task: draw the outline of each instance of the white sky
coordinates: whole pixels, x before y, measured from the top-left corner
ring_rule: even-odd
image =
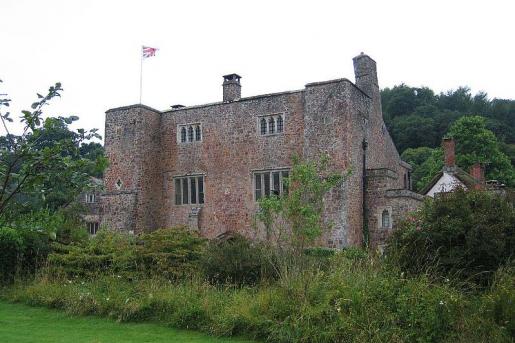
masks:
[[[104,116],[107,109],[139,102],[140,51],[143,44],[159,48],[157,56],[144,61],[143,103],[162,111],[174,104],[192,105],[220,101],[222,97],[222,75],[235,72],[242,76],[242,96],[248,96],[303,88],[306,83],[344,77],[354,80],[351,58],[363,51],[377,61],[381,89],[403,83],[413,86],[427,86],[438,92],[467,85],[475,92],[484,90],[493,98],[515,98],[514,84],[515,80],[515,0],[463,1],[397,1],[278,1],[259,0],[251,1],[155,1],[0,0],[0,80],[0,93],[8,93],[13,100],[12,113],[17,115],[20,110],[28,109],[37,92],[44,93],[54,82],[62,82],[64,90],[63,96],[46,109],[48,115],[77,115],[81,118],[76,127],[104,129]]]

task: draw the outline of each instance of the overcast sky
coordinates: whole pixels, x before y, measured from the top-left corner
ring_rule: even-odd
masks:
[[[467,85],[475,92],[486,91],[491,98],[515,98],[515,0],[463,1],[355,1],[267,1],[263,0],[247,1],[146,1],[0,0],[0,80],[0,93],[8,93],[13,100],[12,110],[14,114],[29,107],[37,92],[44,93],[54,82],[62,82],[64,95],[45,110],[52,115],[78,115],[81,119],[75,127],[99,128],[103,134],[105,111],[110,108],[138,103],[141,44],[159,48],[156,56],[145,60],[143,68],[143,103],[162,111],[174,104],[192,105],[220,101],[222,97],[222,75],[235,72],[242,76],[242,96],[248,96],[303,88],[306,83],[344,77],[354,80],[351,58],[363,51],[377,61],[380,87],[390,87],[402,83],[414,86],[427,86],[438,92]]]

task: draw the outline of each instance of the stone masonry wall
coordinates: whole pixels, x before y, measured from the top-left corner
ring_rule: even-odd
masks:
[[[322,238],[321,244],[334,247],[362,244],[363,238],[363,200],[371,207],[368,213],[381,206],[389,206],[400,211],[413,207],[406,196],[387,196],[386,190],[402,188],[403,178],[409,167],[401,161],[383,122],[375,62],[364,54],[354,58],[357,85],[345,79],[307,84],[304,90],[244,98],[200,106],[184,107],[162,113],[140,104],[106,111],[106,133],[105,148],[109,163],[104,179],[106,192],[102,199],[104,214],[102,224],[115,229],[135,232],[179,225],[189,225],[206,237],[213,238],[225,233],[238,232],[250,238],[263,238],[264,232],[254,220],[258,207],[254,197],[253,172],[291,168],[294,154],[315,161],[324,153],[330,156],[332,170],[341,173],[351,169],[351,174],[343,184],[330,192],[324,199],[324,220],[334,228]],[[175,178],[190,175],[204,175],[205,204],[175,205]],[[284,133],[270,135],[260,135],[259,119],[263,116],[281,113],[284,119]],[[179,125],[201,124],[202,140],[182,143],[178,139]],[[368,179],[366,196],[364,200],[363,160],[366,155],[366,168],[383,168],[390,171],[391,176]],[[375,224],[369,216],[369,226]],[[369,144],[364,152],[364,141]]]
[[[303,99],[302,92],[291,92],[277,95],[252,98],[226,104],[217,104],[210,106],[202,106],[163,113],[161,129],[162,142],[161,151],[162,168],[164,179],[162,210],[164,227],[188,223],[189,214],[200,205],[175,205],[175,190],[174,177],[195,174],[205,174],[205,203],[200,206],[199,223],[201,235],[211,238],[227,232],[238,232],[252,238],[259,236],[254,224],[254,216],[257,210],[257,203],[254,198],[253,171],[269,169],[291,168],[293,155],[301,155],[303,142]],[[284,120],[284,133],[265,136],[260,135],[258,121],[261,115],[282,113]],[[202,123],[202,142],[177,143],[177,126],[190,123]]]
[[[145,106],[130,106],[111,110],[106,112],[105,149],[109,164],[104,177],[104,186],[106,191],[102,200],[103,214],[102,225],[115,229],[136,232],[140,232],[146,229],[155,229],[159,220],[159,212],[161,177],[159,162],[159,141],[160,113]]]

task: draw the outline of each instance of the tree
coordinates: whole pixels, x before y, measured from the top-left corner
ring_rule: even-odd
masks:
[[[433,119],[414,115],[407,116],[399,116],[394,118],[391,122],[391,129],[390,131],[395,142],[396,146],[399,151],[403,151],[408,148],[414,148],[422,146],[434,147],[437,144],[438,138],[435,134],[435,124]]]
[[[394,232],[389,241],[387,253],[404,271],[413,274],[434,273],[438,276],[447,278],[451,277],[473,282],[484,286],[490,282],[494,273],[499,267],[508,263],[513,256],[515,245],[515,210],[512,203],[504,197],[490,192],[458,190],[433,199],[427,199],[420,210],[400,224],[400,228]]]
[[[277,253],[276,260],[280,260],[278,274],[282,276],[291,272],[291,268],[303,269],[303,257],[306,248],[315,243],[318,238],[331,227],[330,223],[324,222],[322,217],[324,202],[324,196],[333,188],[342,183],[346,176],[329,171],[329,159],[326,155],[316,162],[311,161],[303,162],[296,156],[293,160],[293,167],[286,181],[287,193],[280,196],[273,196],[260,199],[259,204],[260,210],[257,217],[265,226],[268,243],[273,246]]]
[[[452,125],[447,134],[448,136],[453,137],[456,142],[456,147],[457,165],[466,170],[468,170],[474,164],[478,162],[485,164],[486,168],[486,177],[490,179],[497,179],[511,186],[515,186],[515,172],[510,160],[500,149],[500,145],[494,133],[486,128],[486,118],[478,116],[466,116],[459,119]]]
[[[31,110],[23,110],[20,122],[23,128],[21,135],[12,135],[9,126],[13,121],[9,112],[5,111],[9,106],[11,100],[5,97],[0,99],[0,120],[7,134],[0,139],[0,220],[7,221],[20,213],[44,208],[55,209],[69,204],[89,183],[90,174],[87,172],[94,169],[97,163],[100,167],[106,164],[99,158],[95,161],[84,158],[80,155],[80,145],[87,140],[100,137],[95,129],[88,131],[80,129],[75,132],[68,130],[68,125],[77,120],[76,116],[64,117],[50,117],[43,120],[43,109],[54,97],[59,97],[62,91],[61,84],[56,82],[55,86],[50,87],[47,95],[37,94],[38,100],[31,105]]]
[[[405,150],[401,156],[402,160],[406,161],[412,166],[413,170],[411,175],[413,186],[415,191],[419,191],[425,187],[432,177],[442,169],[443,165],[442,158],[443,154],[442,150],[438,148],[434,149],[426,147],[421,147],[417,148],[409,148]]]

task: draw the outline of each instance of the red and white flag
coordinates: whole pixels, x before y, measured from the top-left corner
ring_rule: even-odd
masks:
[[[148,58],[154,56],[155,56],[156,53],[158,49],[156,48],[149,47],[143,46],[142,49],[142,57],[144,58]]]

